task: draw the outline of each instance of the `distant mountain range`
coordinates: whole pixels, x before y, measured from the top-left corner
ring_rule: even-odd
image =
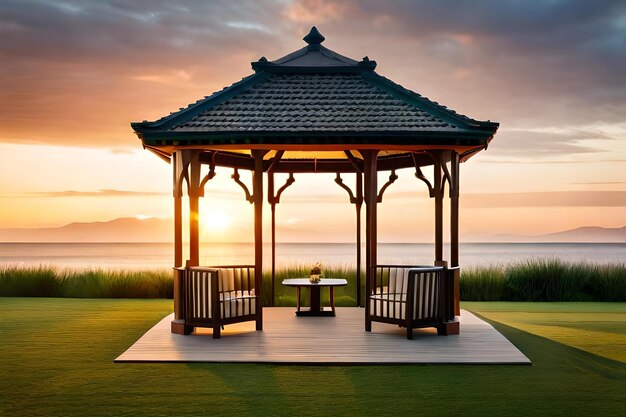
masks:
[[[496,235],[496,241],[517,242],[568,242],[613,243],[611,242],[621,243],[626,242],[626,226],[619,228],[607,228],[592,226],[582,227],[560,232],[540,235],[531,235],[527,236],[519,235]]]
[[[149,218],[145,219],[131,218],[118,218],[113,220],[104,222],[72,223],[60,227],[50,228],[24,228],[0,229],[0,241],[5,242],[167,242],[172,240],[172,219]]]
[[[150,218],[145,219],[129,218],[120,218],[104,222],[73,223],[53,228],[22,228],[0,229],[0,242],[171,242],[173,234],[172,219]],[[471,236],[465,236],[464,241],[505,242],[588,242],[592,243],[613,242],[621,243],[626,242],[626,226],[619,228],[583,227],[551,234],[535,235],[503,235],[483,236],[479,239],[475,239]]]

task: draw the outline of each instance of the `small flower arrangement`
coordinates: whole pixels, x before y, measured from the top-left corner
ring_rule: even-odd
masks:
[[[320,277],[322,272],[321,267],[322,266],[320,262],[315,262],[312,266],[309,279],[311,283],[316,283],[320,282]]]

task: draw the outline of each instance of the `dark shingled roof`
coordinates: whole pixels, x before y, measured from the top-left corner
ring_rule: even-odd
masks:
[[[398,98],[356,74],[272,74],[264,81],[253,86],[236,96],[172,127],[173,131],[287,131],[385,131],[390,130],[417,131],[425,129],[443,131],[454,131],[458,129],[458,124],[451,124]]]
[[[473,144],[486,143],[497,131],[498,123],[477,121],[461,115],[400,86],[374,72],[377,63],[366,58],[359,62],[336,53],[322,46],[323,36],[314,28],[305,38],[309,45],[273,62],[263,58],[251,64],[256,73],[175,113],[154,122],[132,123],[132,127],[145,142],[169,140],[184,141],[188,139],[205,143],[222,143],[226,139],[231,143],[250,143],[251,138],[262,138],[265,143],[275,140],[280,144],[285,137],[307,137],[307,143],[315,144],[315,137],[326,136],[355,139],[360,137],[385,138],[396,136],[416,138],[429,138],[427,142],[432,143],[432,139],[454,138],[456,143]]]

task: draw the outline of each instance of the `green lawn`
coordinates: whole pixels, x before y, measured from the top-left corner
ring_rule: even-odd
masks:
[[[171,311],[171,300],[145,300],[0,298],[0,414],[9,416],[26,415],[131,415],[235,415],[428,415],[493,416],[562,415],[617,416],[626,414],[626,368],[622,348],[626,331],[626,303],[591,303],[464,303],[465,307],[488,319],[533,361],[533,366],[434,365],[430,366],[359,366],[345,367],[212,364],[113,364],[113,360],[151,326]],[[592,343],[596,336],[601,343]]]

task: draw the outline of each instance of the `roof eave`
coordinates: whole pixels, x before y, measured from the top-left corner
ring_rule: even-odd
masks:
[[[138,134],[145,145],[154,147],[165,146],[187,146],[236,145],[244,149],[266,144],[269,148],[278,145],[297,145],[305,148],[332,144],[341,145],[347,145],[356,149],[361,145],[370,145],[379,144],[383,147],[398,145],[456,146],[487,146],[493,136],[493,132],[487,131],[457,132],[316,132],[256,132],[147,132]]]

